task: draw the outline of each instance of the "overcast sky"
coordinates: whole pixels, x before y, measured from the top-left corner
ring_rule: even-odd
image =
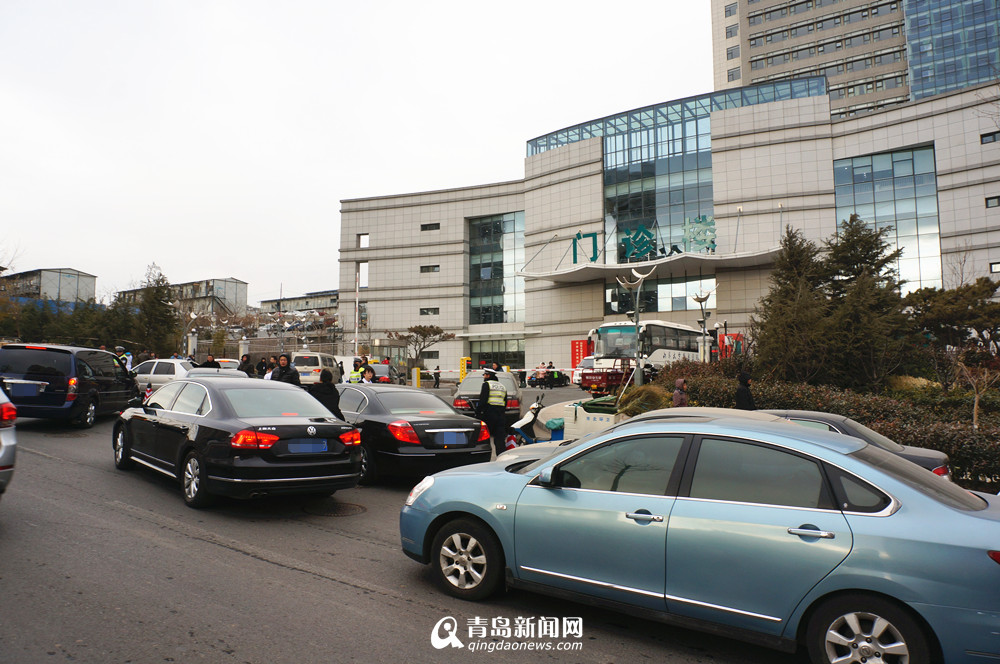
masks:
[[[97,276],[98,298],[139,285],[152,262],[174,283],[229,276],[248,282],[249,302],[338,287],[339,200],[439,189],[521,179],[526,140],[564,127],[633,108],[712,91],[710,0],[661,0],[629,2],[383,2],[207,0],[0,0],[0,262],[17,271],[68,266]]]

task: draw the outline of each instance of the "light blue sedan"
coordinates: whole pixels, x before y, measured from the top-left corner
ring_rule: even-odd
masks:
[[[505,584],[605,606],[790,651],[803,648],[813,662],[922,663],[987,662],[1000,658],[1000,497],[968,492],[916,465],[858,439],[778,422],[696,418],[686,421],[636,421],[562,447],[540,449],[538,457],[461,467],[425,478],[411,492],[399,517],[403,552],[421,563],[430,563],[441,586],[453,596],[473,600],[486,598]]]

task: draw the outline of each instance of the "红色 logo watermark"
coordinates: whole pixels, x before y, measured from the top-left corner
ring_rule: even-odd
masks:
[[[486,652],[524,650],[547,651],[553,650],[568,651],[582,650],[582,617],[516,617],[512,619],[504,617],[485,618],[477,617],[466,619],[463,623],[451,616],[445,616],[436,623],[431,632],[431,645],[437,649],[465,649],[469,652]]]

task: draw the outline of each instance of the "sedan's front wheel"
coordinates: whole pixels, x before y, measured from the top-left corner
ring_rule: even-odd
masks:
[[[481,523],[468,519],[458,519],[445,525],[436,535],[432,548],[432,564],[438,581],[445,591],[456,597],[469,600],[478,600],[486,598],[496,592],[501,582],[504,562],[500,544],[491,530]]]
[[[930,640],[919,622],[901,607],[883,598],[864,595],[847,595],[832,599],[821,606],[808,622],[807,645],[811,662],[817,663],[928,664],[932,661]]]
[[[206,490],[206,469],[203,458],[198,452],[192,450],[186,456],[183,464],[182,475],[182,486],[185,503],[192,508],[199,508],[207,506],[211,502],[211,497]]]

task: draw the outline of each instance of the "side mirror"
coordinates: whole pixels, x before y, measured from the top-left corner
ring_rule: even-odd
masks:
[[[127,402],[127,406],[130,408],[141,408],[143,405],[143,399],[140,397],[134,397]]]
[[[538,476],[538,485],[545,487],[550,487],[554,486],[553,477],[553,468],[550,466],[541,470]]]

